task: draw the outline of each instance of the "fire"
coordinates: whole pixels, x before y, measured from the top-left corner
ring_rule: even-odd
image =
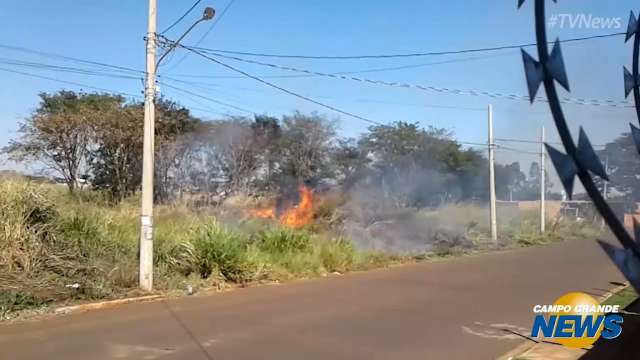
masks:
[[[298,204],[285,210],[279,218],[280,223],[285,226],[293,228],[300,228],[310,223],[313,219],[314,214],[313,209],[313,191],[302,184],[298,188],[300,199]],[[269,208],[251,210],[251,214],[257,217],[277,219],[277,212],[275,207],[271,207]]]

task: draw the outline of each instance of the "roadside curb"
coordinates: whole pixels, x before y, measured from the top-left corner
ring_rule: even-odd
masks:
[[[166,298],[162,295],[149,295],[140,297],[126,298],[101,302],[82,304],[78,305],[66,306],[57,308],[52,312],[57,315],[64,314],[68,314],[93,310],[102,309],[125,304],[151,301]]]
[[[538,342],[526,341],[507,353],[497,358],[497,360],[513,360],[517,359],[524,360],[576,360],[586,353],[586,350],[569,348],[553,344]],[[604,294],[597,297],[597,300],[602,303],[621,291],[627,288],[630,284],[626,283],[625,284],[617,286]]]

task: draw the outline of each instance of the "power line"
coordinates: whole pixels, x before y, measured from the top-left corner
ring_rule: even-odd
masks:
[[[217,18],[211,25],[204,35],[199,39],[197,43],[198,45],[202,42],[224,17],[228,11],[235,1],[236,0],[230,0],[221,13]]]
[[[53,65],[44,63],[23,61],[14,59],[0,58],[0,64],[29,67],[41,70],[46,70],[60,72],[74,73],[84,75],[89,75],[136,80],[142,80],[142,77],[137,77],[105,72],[101,70],[97,71],[73,67]],[[190,94],[218,104],[251,114],[255,114],[255,112],[224,102],[207,97],[179,87],[173,86],[164,82],[157,81],[161,84],[180,92],[184,94]],[[6,70],[29,76],[55,81],[72,85],[83,86],[87,88],[96,89],[102,91],[109,91],[111,90],[69,81],[60,80],[44,76],[40,76],[33,74],[29,74],[22,72],[8,69]],[[183,83],[195,87],[197,83],[176,79],[166,76],[162,76],[161,79]],[[116,90],[111,92],[118,93]],[[206,89],[208,92],[212,89]]]
[[[220,15],[216,18],[209,28],[203,35],[196,43],[196,46],[200,45],[209,34],[223,18],[229,9],[233,4],[236,0],[230,0],[229,2],[222,11]],[[169,72],[177,67],[187,58],[189,54],[187,53],[168,69]]]
[[[293,96],[333,111],[351,117],[376,125],[383,125],[382,123],[354,114],[320,102],[305,96],[284,88],[262,79],[218,60],[196,50],[184,47],[188,50],[202,57],[218,64],[226,68],[271,87]]]
[[[259,78],[218,60],[205,55],[197,51],[190,49],[186,49],[193,52],[200,56],[227,68],[233,71],[260,82],[264,84],[305,100],[345,115],[356,118],[363,121],[377,125],[383,126],[385,124],[353,114],[319,102],[276,85]],[[454,140],[456,142],[463,145],[480,146],[488,146],[487,143],[470,142],[466,141]],[[533,154],[534,153],[519,150],[502,146],[498,146],[501,148]]]
[[[540,152],[535,152],[522,150],[514,148],[501,145],[497,145],[497,149],[504,150],[521,154],[533,155],[540,156]]]
[[[63,80],[24,72],[0,67],[0,71],[3,71],[46,80],[67,84],[100,91],[108,92],[140,99],[142,96],[105,88],[103,88],[76,82]],[[193,96],[210,101],[217,104],[232,108],[237,110],[255,115],[256,112],[245,109],[214,99],[162,82],[158,82],[162,85],[177,91]],[[321,106],[327,107],[332,110],[345,114],[376,125],[384,126],[385,124],[349,113],[327,105],[322,105],[314,100],[303,97],[306,101],[311,101]],[[483,143],[451,139],[455,142],[464,145],[468,145],[474,147],[487,147],[488,143]],[[192,109],[224,116],[225,114],[210,109],[206,109],[190,106]],[[516,149],[498,145],[498,148],[528,154],[540,154]],[[283,91],[289,92],[285,88]]]
[[[434,62],[413,64],[399,66],[385,67],[357,70],[334,72],[330,73],[333,75],[342,75],[366,73],[383,72],[401,70],[424,67],[444,64],[468,62],[503,56],[507,55],[511,55],[511,53],[502,53],[500,54],[496,54],[490,55],[448,60]],[[233,79],[244,78],[244,76],[226,75],[217,76],[192,74],[172,74],[173,77],[198,78],[227,79]],[[301,74],[297,75],[257,75],[262,78],[296,78],[315,77],[315,74]]]
[[[494,140],[499,141],[515,143],[520,143],[537,144],[541,144],[541,141],[537,140],[511,139],[513,138],[497,138]],[[562,143],[560,142],[551,142],[545,141],[545,143],[549,144],[558,145],[562,145]],[[603,147],[607,145],[596,144],[592,144],[593,147]]]
[[[173,23],[163,31],[161,32],[160,33],[160,34],[164,34],[169,31],[184,19],[187,15],[191,13],[194,9],[202,0],[197,0],[186,12]]]
[[[29,73],[17,70],[9,69],[0,67],[0,71],[8,72],[30,77],[42,79],[65,84],[71,85],[78,86],[82,88],[111,93],[119,95],[131,97],[140,100],[144,98],[140,95],[136,95],[116,90],[94,86],[78,82],[70,81]],[[225,114],[215,111],[212,109],[206,109],[190,106],[193,110],[197,110],[202,112],[225,116]],[[227,106],[232,107],[234,106],[229,104],[218,102],[221,104]],[[184,93],[185,92],[191,93],[186,90],[181,89]],[[164,85],[171,88],[171,86],[164,84]],[[213,99],[209,99],[207,100],[214,101]],[[135,79],[139,80],[139,78],[131,78]]]
[[[168,84],[165,82],[159,82],[159,84],[178,91],[194,96],[210,101],[214,103],[228,107],[233,109],[251,114],[256,114],[256,112],[239,107],[231,104],[214,99],[185,89]]]
[[[20,47],[3,44],[0,44],[0,48],[16,51],[34,54],[44,57],[60,59],[97,66],[104,67],[126,72],[132,72],[146,74],[146,72],[141,70],[131,68],[123,66],[114,65],[95,61],[81,59],[62,55],[53,53],[44,52],[23,47]]]
[[[136,80],[141,80],[142,77],[128,75],[124,75],[120,73],[110,73],[99,70],[97,71],[86,69],[55,65],[35,62],[31,62],[6,58],[0,58],[0,64],[11,65],[23,67],[27,67],[42,70],[56,71],[63,72],[74,73],[84,75],[99,76],[112,78]]]
[[[393,87],[419,89],[417,90],[445,93],[456,95],[481,96],[529,102],[529,96],[514,94],[506,94],[495,92],[473,90],[455,89],[425,85],[377,80],[359,77],[349,76],[333,73],[327,73],[264,62],[232,56],[220,54],[213,52],[201,52],[197,49],[182,45],[177,45],[190,51],[196,51],[218,57],[283,70],[308,74],[310,75],[326,77],[343,80],[355,81],[363,83]],[[621,107],[634,107],[625,100],[597,99],[579,99],[564,97],[560,102],[570,104],[596,106]],[[547,99],[539,95],[536,100],[543,102],[547,102]]]
[[[400,58],[412,57],[435,56],[450,55],[472,53],[497,51],[501,50],[518,49],[525,47],[529,47],[536,46],[536,43],[525,43],[523,44],[509,45],[488,47],[446,51],[417,52],[413,53],[365,55],[349,55],[345,56],[333,55],[313,55],[279,54],[228,50],[204,48],[197,48],[198,44],[190,47],[200,51],[210,51],[220,53],[261,57],[284,58],[312,59],[333,60],[360,59]],[[625,32],[614,33],[590,36],[573,38],[558,41],[561,43],[579,42],[581,41],[626,35]]]
[[[31,77],[43,79],[51,81],[58,82],[90,89],[122,95],[141,99],[142,96],[114,90],[98,87],[76,82],[63,80],[24,72],[0,67],[0,71],[18,74]]]

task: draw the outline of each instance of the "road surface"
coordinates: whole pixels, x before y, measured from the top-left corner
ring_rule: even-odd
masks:
[[[424,263],[362,273],[269,286],[260,286],[219,294],[128,305],[34,322],[0,326],[0,359],[83,359],[210,359],[223,360],[261,359],[296,360],[336,359],[493,359],[522,343],[522,339],[504,332],[505,328],[524,333],[530,330],[532,318],[531,307],[537,303],[551,303],[562,294],[571,291],[583,291],[598,294],[613,287],[609,282],[623,279],[594,241],[574,241],[550,246]]]

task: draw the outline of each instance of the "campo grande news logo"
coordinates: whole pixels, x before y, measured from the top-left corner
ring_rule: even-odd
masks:
[[[583,348],[590,346],[601,337],[608,339],[615,339],[621,334],[622,330],[623,317],[619,314],[619,305],[601,305],[592,296],[579,292],[573,292],[564,295],[557,299],[553,305],[535,305],[532,311],[536,314],[533,323],[531,336],[536,338],[542,335],[546,340],[553,341],[568,347]]]

